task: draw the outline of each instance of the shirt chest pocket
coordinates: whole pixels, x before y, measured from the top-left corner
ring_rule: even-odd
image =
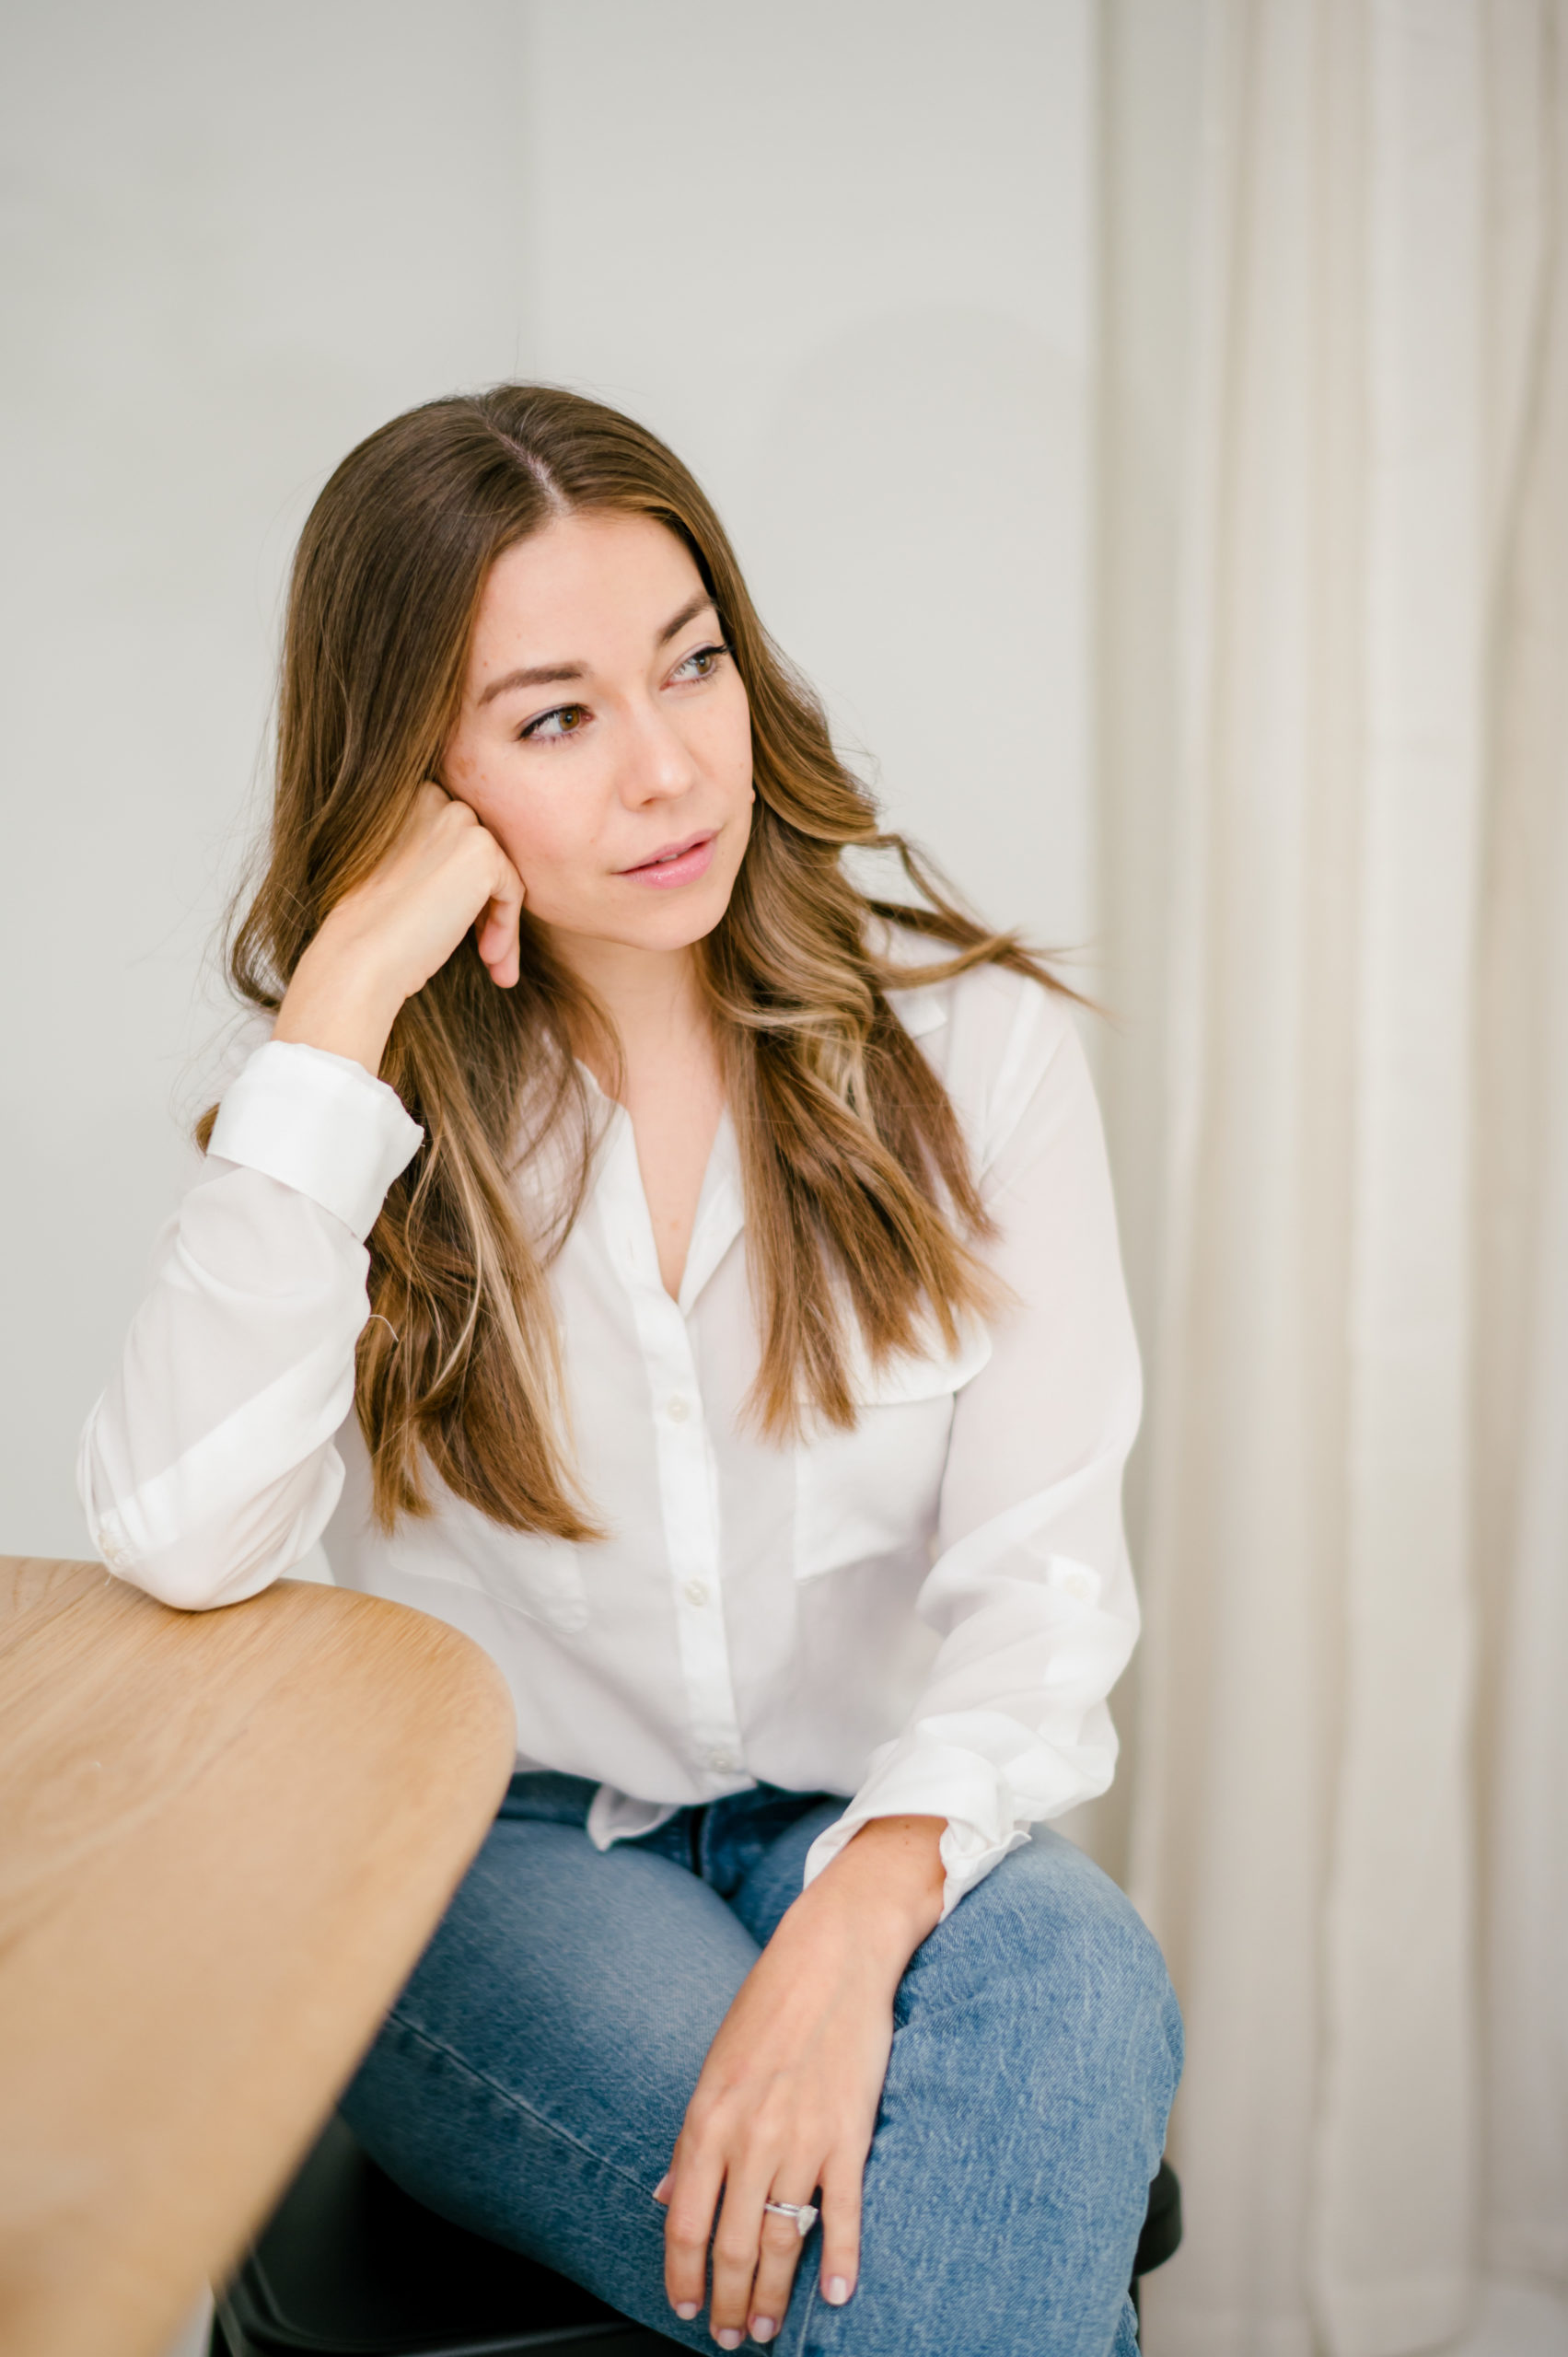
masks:
[[[990,1335],[978,1326],[967,1333],[953,1357],[901,1357],[879,1371],[862,1363],[852,1381],[859,1413],[854,1430],[820,1433],[796,1447],[794,1575],[804,1582],[845,1566],[925,1549],[935,1525],[957,1393],[990,1360]]]

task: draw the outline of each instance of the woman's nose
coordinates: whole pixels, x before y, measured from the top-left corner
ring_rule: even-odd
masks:
[[[633,804],[677,798],[690,790],[699,777],[698,766],[683,738],[662,714],[654,709],[640,714],[627,747],[621,790],[625,799]]]

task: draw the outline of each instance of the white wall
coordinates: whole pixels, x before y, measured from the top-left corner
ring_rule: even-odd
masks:
[[[642,414],[695,466],[730,524],[767,621],[825,691],[844,738],[874,755],[892,819],[923,836],[987,910],[1058,942],[1089,932],[1086,539],[1091,88],[1087,0],[793,0],[786,10],[714,0],[273,1],[268,8],[95,1],[10,12],[0,74],[11,296],[0,400],[7,527],[0,645],[7,732],[0,910],[6,1151],[0,1161],[0,1550],[81,1552],[71,1477],[74,1439],[139,1294],[147,1243],[177,1190],[192,1051],[213,1026],[197,971],[250,822],[283,565],[304,510],[331,463],[375,423],[420,398],[512,373],[574,381]]]
[[[171,0],[10,9],[0,74],[0,135],[6,157],[7,358],[0,376],[6,554],[0,566],[0,696],[6,717],[0,919],[5,1021],[0,1185],[0,1550],[86,1551],[71,1480],[75,1434],[114,1357],[182,1159],[171,1104],[185,1101],[188,1049],[208,1026],[192,1004],[195,978],[240,845],[269,691],[276,592],[289,541],[323,472],[362,434],[403,404],[517,365],[524,310],[522,148],[502,77],[480,75],[459,99],[447,50],[517,52],[516,11],[494,0],[450,0],[439,17],[408,0],[339,6],[273,0],[263,10]]]
[[[1087,931],[1086,440],[1091,261],[1089,10],[1086,0],[982,0],[959,9],[923,0],[791,0],[788,8],[575,0],[534,10],[530,219],[536,364],[646,418],[701,473],[734,535],[765,620],[827,694],[846,742],[873,754],[894,820],[928,838],[986,910],[1063,941]]]

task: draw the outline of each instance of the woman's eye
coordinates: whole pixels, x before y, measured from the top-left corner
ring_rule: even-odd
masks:
[[[578,705],[567,705],[555,708],[528,724],[520,733],[525,740],[535,741],[558,739],[569,734],[577,733],[587,716],[586,708]]]
[[[706,678],[711,676],[728,651],[723,644],[714,644],[697,648],[679,664],[672,675],[677,679],[686,677]]]

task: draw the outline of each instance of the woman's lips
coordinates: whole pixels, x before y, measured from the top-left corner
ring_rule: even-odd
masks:
[[[670,846],[641,865],[620,872],[629,880],[657,888],[672,888],[695,880],[706,872],[711,861],[717,830],[710,830]]]

